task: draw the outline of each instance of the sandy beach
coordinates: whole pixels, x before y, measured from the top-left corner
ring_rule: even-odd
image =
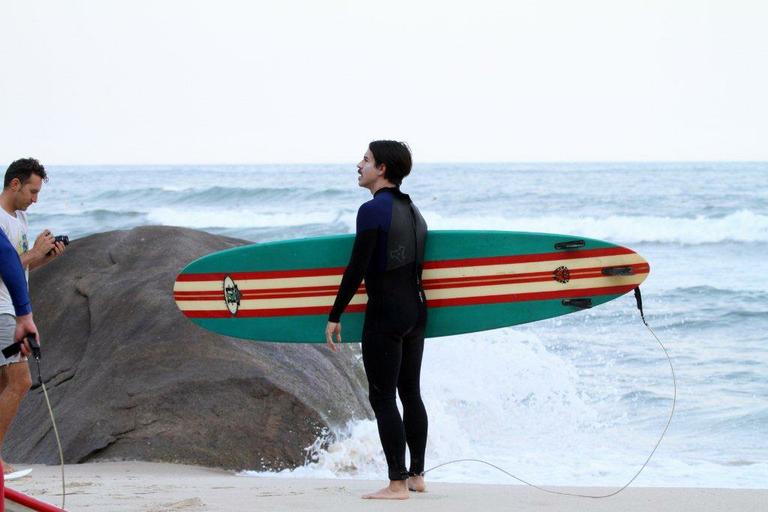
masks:
[[[689,488],[629,488],[617,496],[605,499],[589,499],[551,495],[520,485],[487,485],[444,483],[431,483],[427,493],[411,493],[410,500],[395,502],[361,500],[360,495],[383,486],[384,481],[303,479],[256,477],[244,477],[223,470],[164,463],[128,462],[110,462],[66,465],[67,485],[66,510],[75,511],[85,510],[111,512],[218,511],[252,510],[265,511],[340,511],[416,510],[425,512],[478,510],[489,511],[573,511],[578,510],[601,511],[675,511],[694,510],[698,512],[731,511],[747,512],[768,510],[768,489],[752,490]],[[35,468],[31,476],[11,483],[10,487],[61,506],[61,474],[59,466],[21,465]],[[595,488],[556,489],[589,494],[601,494],[614,490]]]

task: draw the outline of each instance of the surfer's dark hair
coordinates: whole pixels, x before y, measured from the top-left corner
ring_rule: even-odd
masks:
[[[24,158],[12,162],[5,173],[4,184],[4,188],[8,188],[14,178],[18,178],[22,185],[34,174],[38,175],[43,181],[47,182],[48,178],[44,167],[37,159],[31,158]]]
[[[386,167],[385,174],[385,178],[395,185],[399,186],[402,182],[403,178],[410,173],[412,166],[412,158],[410,149],[406,143],[397,141],[387,140],[378,140],[370,143],[369,148],[373,156],[377,166],[384,164]]]

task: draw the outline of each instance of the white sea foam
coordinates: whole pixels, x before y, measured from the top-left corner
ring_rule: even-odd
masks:
[[[427,469],[457,459],[481,459],[502,467],[517,477],[539,485],[621,486],[627,482],[641,466],[653,447],[666,420],[665,414],[649,420],[645,415],[633,428],[627,411],[608,408],[610,417],[598,412],[581,391],[580,377],[570,361],[546,350],[538,336],[529,331],[503,330],[446,338],[427,342],[422,375],[422,394],[429,414],[430,426],[427,450]],[[246,475],[286,477],[383,479],[387,472],[375,421],[364,420],[350,423],[335,432],[333,440],[320,450],[321,440],[313,448],[314,460],[297,469],[278,472],[242,472]],[[760,487],[768,473],[768,463],[761,462],[738,465],[681,457],[688,445],[685,435],[675,435],[674,429],[635,485],[678,486]],[[427,475],[431,481],[487,483],[519,483],[495,469],[478,463],[463,462],[440,467]],[[617,393],[615,389],[596,390],[597,400],[612,400]]]
[[[421,392],[430,415],[430,431],[426,458],[433,465],[459,458],[482,458],[504,465],[529,477],[555,483],[571,482],[583,470],[580,460],[559,460],[558,453],[576,453],[576,457],[584,457],[584,447],[590,444],[599,451],[604,441],[592,432],[592,426],[600,420],[595,410],[582,399],[576,385],[578,378],[574,366],[546,350],[534,334],[505,330],[445,338],[426,345]],[[297,470],[280,472],[278,476],[295,476],[380,478],[386,471],[375,422],[367,420],[351,423],[336,432],[336,440],[316,453],[316,460]],[[442,467],[429,478],[443,481],[504,482],[507,477],[485,466],[463,464]],[[608,471],[616,469],[612,466],[601,470]]]
[[[556,215],[532,217],[504,217],[491,215],[474,217],[445,215],[431,211],[423,212],[430,229],[482,229],[539,232],[570,234],[620,243],[672,243],[693,245],[728,241],[743,242],[768,242],[768,216],[755,213],[749,210],[742,210],[723,217],[708,217],[701,215],[691,218],[679,218],[663,216],[631,216],[612,215],[600,218],[587,216],[583,217]]]

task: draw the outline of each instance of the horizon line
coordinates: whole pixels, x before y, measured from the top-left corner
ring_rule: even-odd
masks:
[[[721,160],[684,160],[679,160],[487,160],[425,161],[414,163],[414,168],[418,165],[441,165],[462,164],[466,165],[477,164],[483,165],[512,164],[609,164],[768,164],[768,160],[739,159]],[[269,162],[199,162],[195,163],[187,162],[152,162],[108,163],[104,162],[98,163],[44,163],[45,166],[57,167],[66,166],[80,166],[87,167],[106,166],[117,167],[140,166],[245,166],[292,165],[350,165],[350,162],[313,161],[288,161],[282,162],[273,161]]]

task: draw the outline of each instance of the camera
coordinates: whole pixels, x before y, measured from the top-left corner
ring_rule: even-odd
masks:
[[[62,242],[65,246],[69,245],[69,237],[66,235],[59,235],[54,237],[54,243]],[[54,251],[52,250],[47,253],[47,255],[51,255]]]

